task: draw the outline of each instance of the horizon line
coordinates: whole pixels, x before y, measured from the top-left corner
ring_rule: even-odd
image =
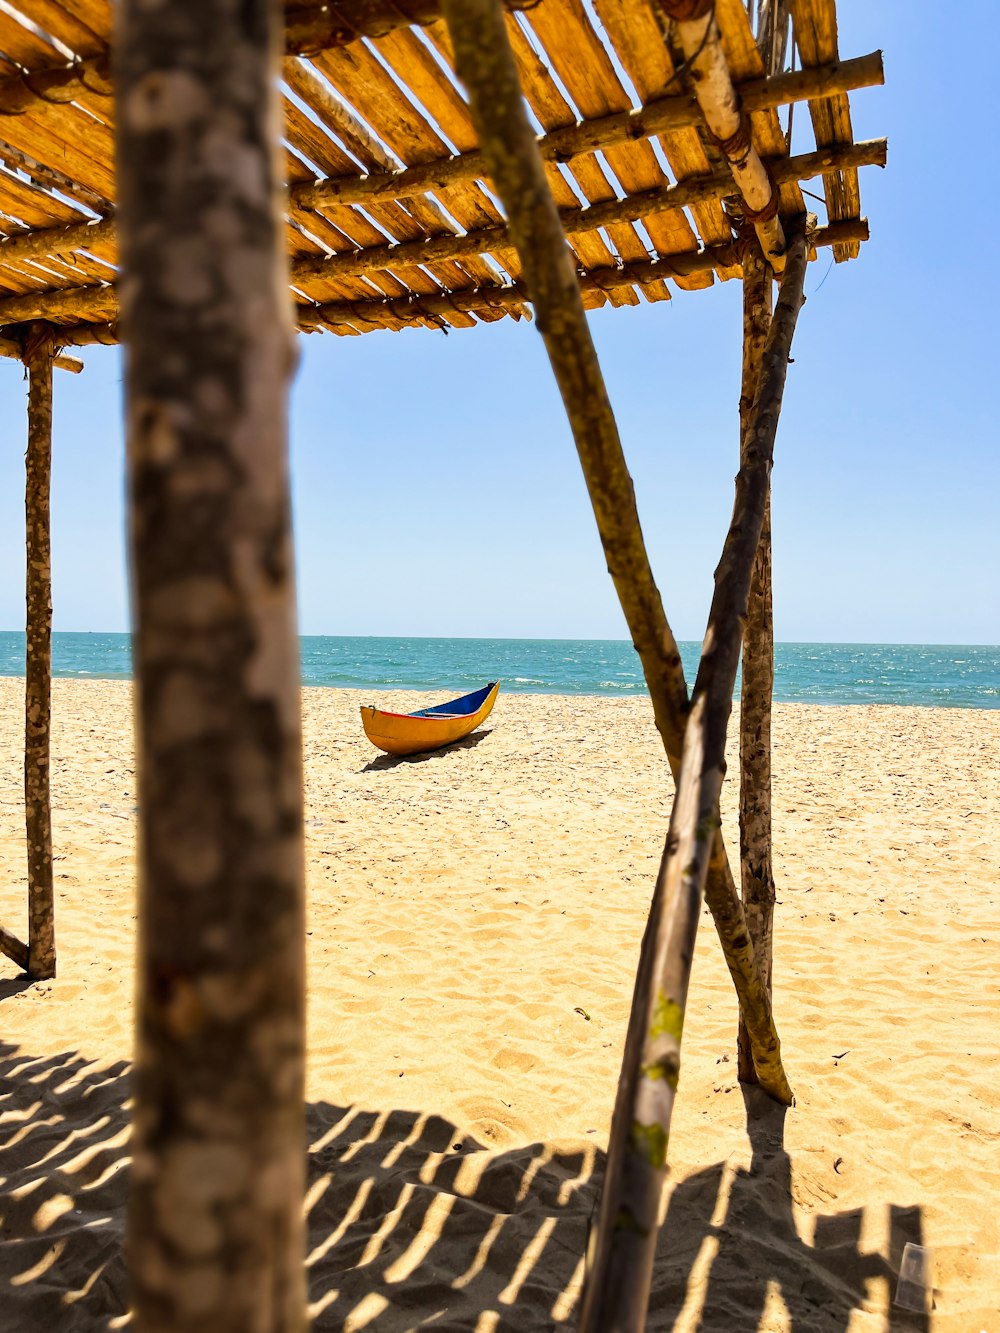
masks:
[[[613,638],[584,636],[496,635],[434,635],[386,634],[308,633],[298,632],[298,639],[370,639],[384,641],[408,640],[422,642],[458,641],[469,642],[599,643],[632,644],[628,637]],[[984,642],[854,639],[774,639],[775,646],[818,645],[849,647],[975,648],[990,648],[1000,650],[1000,644]],[[52,630],[53,638],[59,635],[101,635],[132,638],[132,630]],[[700,646],[704,639],[678,637],[676,643]],[[25,635],[25,629],[1,629],[0,634]]]

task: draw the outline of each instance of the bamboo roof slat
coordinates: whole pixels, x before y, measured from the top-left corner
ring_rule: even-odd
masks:
[[[355,276],[381,269],[397,269],[400,264],[422,264],[445,257],[479,254],[498,250],[506,241],[506,228],[502,222],[460,235],[378,246],[331,256],[302,257],[293,264],[292,271],[296,283],[309,278],[338,278]],[[611,219],[628,220],[693,201],[732,193],[732,181],[725,169],[709,177],[697,178],[607,203],[561,210],[563,225],[569,233],[604,227]],[[886,144],[883,139],[865,143],[822,150],[788,159],[771,159],[768,165],[776,181],[805,179],[839,165],[885,164]],[[8,302],[0,301],[0,322],[12,322],[43,317],[37,310],[25,312],[20,305],[15,316],[7,311]],[[64,301],[60,306],[62,323],[70,307]]]
[[[59,4],[53,0],[31,0],[31,18],[40,27],[68,49],[78,59],[88,58],[96,55],[106,48],[109,38],[103,36],[74,13],[72,4]],[[102,28],[110,24],[110,6],[90,6],[90,17]]]
[[[546,0],[528,14],[527,21],[546,47],[547,56],[585,118],[630,110],[633,103],[619,80],[607,50],[594,30],[580,0]],[[647,140],[637,141],[605,148],[603,156],[627,193],[647,190],[664,183],[666,179]],[[690,249],[696,236],[683,212],[670,211],[644,221],[646,229],[658,252],[668,254]]]
[[[576,115],[557,87],[549,70],[534,51],[514,16],[507,16],[507,30],[518,68],[525,98],[539,124],[547,131],[568,128],[577,123]],[[566,164],[565,170],[586,200],[612,199],[614,192],[596,157],[588,153],[574,158]],[[600,234],[596,232],[569,239],[570,243],[583,267],[613,263],[616,255]],[[561,207],[573,207],[579,202],[567,178],[555,163],[546,165],[546,175],[557,204]],[[638,240],[631,231],[608,230],[608,238],[619,250],[634,249]],[[617,306],[639,304],[639,296],[628,287],[611,294],[611,303]],[[443,24],[431,30],[454,69],[454,64],[449,39]],[[653,300],[660,289],[652,288],[650,294]],[[661,293],[670,295],[664,286]]]
[[[69,21],[83,31],[93,33],[105,46],[110,43],[112,30],[112,6],[105,0],[59,0],[50,6],[55,10],[60,10],[67,15]],[[74,50],[83,55],[83,50],[72,43]],[[43,18],[39,17],[38,22],[44,26]],[[31,13],[35,12],[33,0]]]
[[[13,297],[30,292],[41,292],[51,285],[51,276],[42,274],[29,263],[8,262],[0,266],[0,286]]]
[[[0,53],[9,60],[25,68],[36,68],[58,61],[62,55],[52,43],[43,39],[33,30],[27,27],[9,13],[0,9]]]
[[[330,165],[328,176],[306,191],[296,191],[296,202],[311,207],[328,203],[360,203],[367,206],[375,202],[412,199],[429,189],[441,188],[458,179],[487,179],[487,170],[481,153],[475,149],[409,168],[372,169],[359,177],[352,165]],[[690,130],[702,122],[697,100],[686,94],[653,97],[629,111],[569,123],[539,137],[538,148],[546,163],[563,165],[580,155],[606,149],[610,145],[665,135],[663,131]],[[740,84],[738,91],[745,108],[758,109],[880,83],[883,77],[880,51],[868,56]],[[680,178],[689,174],[705,174],[712,169],[697,133],[693,139],[699,155],[697,170],[674,173]],[[721,208],[716,213],[727,238],[731,228]]]
[[[804,66],[811,66],[838,58],[838,40],[836,12],[833,0],[793,0],[791,7],[795,36]],[[809,101],[810,113],[817,145],[824,146],[828,144],[851,141],[853,137],[849,102],[845,94],[836,94],[827,98]],[[857,172],[848,171],[841,174],[834,173],[824,178],[828,213],[832,220],[860,215],[860,196]],[[835,248],[834,257],[838,263],[856,257],[859,250],[849,245]]]
[[[32,232],[82,221],[85,216],[81,210],[53,196],[47,191],[0,168],[0,196],[3,214],[8,218],[15,218]],[[4,223],[0,223],[5,231],[13,230]]]
[[[520,271],[477,140],[465,92],[457,78],[439,0],[286,0],[285,113],[286,172],[290,187],[286,234],[304,324],[351,336],[369,328],[463,327],[529,313]],[[741,272],[724,201],[738,194],[726,160],[707,132],[664,0],[573,0],[505,0],[505,23],[529,108],[542,135],[539,146],[550,188],[562,215],[587,308],[669,299],[675,286],[691,291]],[[117,278],[110,0],[8,0],[0,10],[0,322],[48,318],[68,327],[115,319]],[[778,183],[781,217],[792,219],[805,212],[799,181],[822,174],[830,222],[858,223],[840,234],[834,253],[838,260],[858,255],[862,234],[857,167],[884,159],[884,145],[853,145],[848,92],[882,82],[881,54],[840,62],[834,0],[789,0],[801,70],[768,77],[743,0],[716,0],[714,10],[725,68],[749,121],[754,147]],[[808,102],[818,150],[791,158],[776,108],[798,99]]]
[[[395,225],[380,231],[362,211],[345,207],[328,209],[325,214],[315,211],[301,212],[293,207],[292,215],[335,253],[384,244],[387,236],[396,239],[414,239],[425,234],[399,206],[388,205],[383,210]],[[286,130],[292,142],[320,166],[342,166],[347,157],[324,132],[292,104],[286,102]],[[394,288],[437,291],[437,285],[417,268],[399,275],[385,274],[387,294]],[[287,174],[290,182],[311,180],[312,176],[304,163],[294,159],[294,165]],[[307,246],[300,232],[295,252],[325,253],[317,246]],[[458,269],[460,286],[465,275]]]
[[[585,70],[568,78],[565,69],[556,68],[546,43],[553,38],[548,23],[555,11],[550,7],[535,14],[538,24],[512,18],[508,20],[508,31],[530,32],[545,59],[538,59],[525,37],[511,42],[524,90],[530,104],[529,86],[524,77],[525,58],[533,69],[537,91],[544,100],[535,110],[546,130],[575,123],[581,116],[580,100],[588,101],[585,85],[594,72]],[[592,155],[584,155],[570,161],[569,171],[588,204],[602,204],[617,199],[619,191],[611,178],[612,165]],[[645,259],[649,254],[647,245],[631,223],[617,223],[607,228],[607,235],[624,263]],[[613,303],[637,303],[637,294],[624,287],[612,297]],[[666,287],[652,287],[643,293],[650,300],[667,300],[670,294]],[[577,13],[571,11],[560,16],[575,25],[575,32],[593,32],[588,23],[581,27]],[[569,104],[555,83],[551,72],[556,73],[574,104]],[[561,120],[552,119],[557,107]]]
[[[397,164],[397,158],[368,131],[348,107],[338,104],[324,79],[306,61],[285,60],[285,78],[299,97],[329,126],[353,156],[368,168],[393,169]],[[390,236],[413,239],[422,234],[430,237],[454,233],[455,227],[433,198],[406,200],[407,208],[402,212],[396,202],[368,210]],[[489,265],[476,257],[470,257],[470,261],[459,270],[480,281],[488,281],[496,277]],[[448,284],[449,269],[445,268],[440,273],[441,280]]]
[[[578,122],[577,114],[558,88],[550,70],[529,42],[524,30],[513,16],[507,18],[508,35],[518,68],[525,97],[540,125],[547,131],[570,128]],[[606,229],[606,238],[597,232],[569,239],[584,267],[615,262],[616,255],[640,257],[643,246],[633,227],[617,225]],[[597,156],[590,152],[576,156],[566,164],[565,170],[583,199],[592,202],[603,202],[616,198],[616,193]],[[555,184],[554,197],[560,207],[578,207],[578,197],[556,165],[546,168],[547,178]],[[630,288],[624,287],[609,294],[611,305],[639,305],[639,294]],[[669,298],[669,290],[664,286],[653,286],[646,294],[652,300]]]
[[[632,82],[643,104],[662,97],[669,89],[677,90],[677,71],[661,33],[649,0],[596,0],[595,9],[621,63]],[[696,101],[691,98],[693,124],[688,128],[659,134],[659,143],[678,182],[691,175],[702,175],[710,172],[711,166],[696,126],[701,121]],[[719,202],[709,201],[692,207],[691,212],[704,244],[719,244],[729,239],[730,227]],[[724,280],[737,275],[738,269],[720,273]]]
[[[411,30],[400,30],[372,42],[373,47],[406,83],[459,154],[474,152],[477,146],[474,129],[465,103],[454,84],[450,82],[428,46]],[[471,274],[483,278],[490,273],[489,266],[481,259],[473,258],[472,262],[461,266]],[[516,263],[514,252],[508,251],[505,257]],[[454,286],[454,282],[444,284]]]
[[[101,160],[89,152],[91,127],[98,132],[102,126],[68,104],[51,104],[25,113],[5,116],[0,120],[0,130],[6,143],[33,157],[41,164],[70,177],[105,198],[113,199],[115,195],[113,164],[113,154]],[[103,145],[110,155],[112,150],[108,136]]]
[[[608,56],[578,0],[549,0],[531,14],[528,24],[574,103],[574,114],[585,118],[624,112],[632,108],[631,100],[620,83]],[[648,141],[640,139],[630,143],[604,147],[600,158],[583,159],[576,174],[590,203],[600,203],[640,188],[649,188],[666,180]],[[690,247],[695,236],[683,212],[673,211],[643,223],[654,247],[661,252],[673,252]],[[637,261],[649,256],[649,247],[634,225],[621,225],[607,231],[624,262]],[[572,36],[575,48],[570,61],[558,57],[557,35],[561,30]],[[642,289],[648,300],[666,299],[669,289]],[[692,285],[705,285],[706,278],[698,278]]]

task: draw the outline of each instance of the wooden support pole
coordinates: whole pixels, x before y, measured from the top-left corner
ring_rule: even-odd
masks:
[[[689,981],[703,893],[719,825],[719,800],[725,769],[725,744],[750,583],[764,516],[772,455],[792,337],[800,305],[808,252],[804,236],[798,232],[790,242],[778,306],[768,336],[759,390],[747,432],[732,520],[716,575],[715,589],[684,742],[683,760],[672,811],[670,828],[639,971],[614,1116],[598,1222],[579,1327],[581,1333],[640,1333],[644,1327],[657,1234],[671,1117],[680,1070],[681,1043]]]
[[[19,967],[27,972],[29,955],[28,947],[17,936],[0,925],[0,952],[12,960]]]
[[[508,216],[510,232],[522,263],[527,288],[572,428],[608,566],[650,689],[655,721],[674,775],[679,774],[689,700],[680,655],[648,562],[630,476],[587,322],[571,257],[524,108],[515,65],[497,0],[445,0],[445,11],[456,54],[458,72],[468,88],[477,133]],[[707,895],[752,1040],[762,1086],[781,1101],[791,1099],[767,998],[759,981],[739,900],[719,833]]]
[[[28,874],[28,973],[35,978],[52,978],[56,973],[50,786],[51,670],[52,603],[51,592],[50,501],[53,368],[52,330],[40,323],[28,329],[23,353],[29,381],[25,500],[26,530],[26,627],[24,784]]]
[[[784,264],[785,236],[778,214],[778,193],[776,184],[753,144],[750,126],[733,85],[715,16],[714,0],[656,0],[663,11],[676,22],[677,35],[689,66],[694,89],[708,128],[729,164],[733,178],[746,208],[748,218],[752,218],[762,248],[772,267],[780,273]]]
[[[774,679],[771,562],[770,490],[769,486],[757,555],[753,569],[743,641],[740,717],[740,867],[744,911],[762,983],[772,994],[772,927],[775,892],[772,863],[771,778],[771,709]],[[755,242],[748,240],[743,251],[743,364],[740,409],[741,435],[741,466],[747,465],[748,434],[772,310],[772,277]],[[741,1016],[738,1031],[738,1076],[744,1083],[757,1083],[748,1035]]]
[[[160,5],[124,0],[116,12],[116,114],[123,290],[130,551],[135,647],[140,863],[135,1100],[126,1247],[137,1333],[298,1333],[306,1327],[302,1206],[304,1182],[304,937],[301,736],[287,448],[287,397],[294,350],[281,205],[277,74],[281,10],[273,0],[218,0]]]

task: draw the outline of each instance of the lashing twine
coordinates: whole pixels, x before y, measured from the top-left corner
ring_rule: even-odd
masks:
[[[779,208],[779,191],[768,163],[762,159],[762,163],[766,172],[771,189],[768,201],[761,209],[755,211],[744,199],[742,203],[743,216],[747,222],[756,226],[769,221],[778,216]]]
[[[746,158],[752,147],[752,133],[749,117],[745,111],[741,109],[737,128],[730,137],[720,137],[714,134],[707,127],[702,131],[708,139],[731,161],[735,160],[739,161]]]

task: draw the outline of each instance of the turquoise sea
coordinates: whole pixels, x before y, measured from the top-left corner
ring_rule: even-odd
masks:
[[[430,690],[456,696],[499,676],[506,691],[623,697],[646,693],[636,653],[626,640],[457,639],[308,636],[301,639],[303,684],[383,690]],[[880,704],[1000,708],[1000,647],[977,646],[780,643],[775,649],[775,695],[778,701],[826,704]],[[53,667],[55,676],[85,678],[128,678],[130,674],[130,640],[125,634],[57,633],[53,635]],[[0,675],[23,676],[24,634],[0,631]],[[689,683],[694,680],[700,644],[686,642],[680,646]]]

